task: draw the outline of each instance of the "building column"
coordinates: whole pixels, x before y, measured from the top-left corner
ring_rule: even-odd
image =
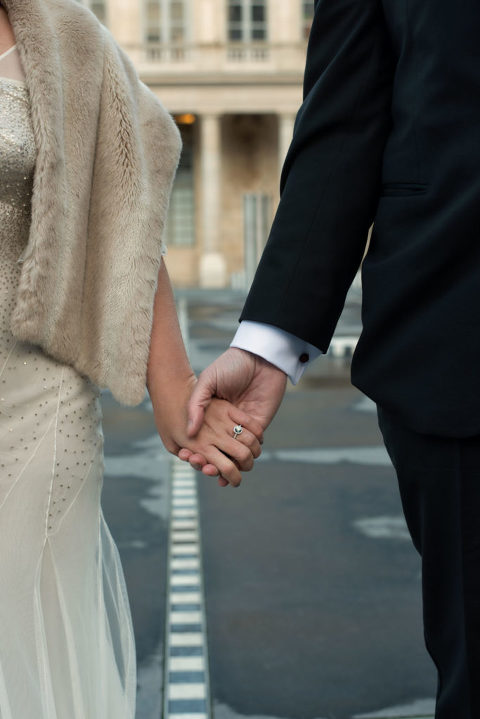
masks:
[[[227,276],[225,259],[221,251],[220,228],[221,196],[221,128],[219,115],[202,115],[200,133],[201,139],[201,179],[202,183],[201,202],[203,249],[203,253],[200,260],[199,279],[201,287],[222,288],[226,286]]]
[[[279,147],[278,151],[279,153],[278,157],[279,161],[279,173],[281,172],[288,150],[292,140],[295,118],[295,114],[283,114],[278,116],[279,130]]]

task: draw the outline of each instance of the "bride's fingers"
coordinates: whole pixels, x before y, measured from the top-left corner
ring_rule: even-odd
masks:
[[[179,451],[178,456],[178,458],[187,463],[192,455],[192,451],[188,449],[184,448],[183,448]]]
[[[203,469],[208,463],[208,462],[204,455],[198,452],[190,452],[190,455],[188,459],[189,462],[192,467],[193,468],[198,471],[203,471]]]
[[[212,465],[217,468],[220,474],[220,478],[226,481],[233,486],[238,486],[242,479],[241,474],[235,460],[229,457],[222,451],[213,446],[209,452],[209,458]]]
[[[194,453],[193,451],[183,447],[178,454],[178,458],[185,462],[189,462],[190,464],[195,470],[200,471],[209,476],[218,476],[219,473],[216,467],[207,463],[207,461],[203,455],[199,453]]]
[[[206,476],[213,477],[218,477],[220,473],[216,466],[212,464],[207,463],[202,469],[202,473]]]
[[[234,441],[241,443],[249,449],[254,459],[258,459],[260,457],[262,450],[261,445],[259,441],[255,435],[242,425],[242,429],[241,433],[236,435]],[[228,435],[233,437],[233,429],[232,431],[232,435]]]
[[[189,461],[192,467],[197,470],[208,476],[218,476],[219,474],[217,467],[207,461],[207,460],[202,454],[198,453],[192,453],[189,459]]]
[[[214,465],[207,463],[205,458],[201,454],[196,454],[188,449],[184,448],[179,452],[178,456],[182,461],[189,462],[193,468],[207,476],[212,477],[218,477],[218,484],[223,487],[228,486],[229,482],[219,475],[219,471]]]
[[[249,415],[230,404],[228,411],[229,416],[233,423],[232,426],[232,436],[233,434],[233,426],[240,425],[255,436],[260,445],[263,443],[263,429],[260,423]]]
[[[241,471],[249,471],[253,468],[254,462],[254,457],[250,448],[246,445],[226,435],[222,438],[218,438],[215,445],[221,452],[234,462]]]

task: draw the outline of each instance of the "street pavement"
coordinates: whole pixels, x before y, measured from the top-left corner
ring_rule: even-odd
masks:
[[[197,478],[210,678],[211,715],[217,719],[380,719],[384,717],[432,717],[435,675],[422,643],[419,560],[409,540],[402,514],[395,478],[379,434],[373,404],[350,385],[348,359],[321,356],[295,388],[290,385],[284,402],[266,436],[263,454],[252,473],[247,473],[239,489],[217,487],[215,479]],[[162,695],[171,463],[156,434],[149,399],[136,409],[119,407],[106,392],[103,396],[106,466],[103,500],[104,513],[122,557],[133,614],[139,667],[138,719],[158,719],[162,713]],[[193,368],[198,372],[227,347],[236,327],[242,300],[241,293],[192,291],[177,294]],[[337,333],[350,336],[359,331],[359,296],[352,292]]]

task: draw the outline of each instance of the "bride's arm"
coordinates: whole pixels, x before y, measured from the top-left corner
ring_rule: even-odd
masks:
[[[231,484],[238,485],[241,479],[239,468],[247,472],[253,465],[253,458],[260,455],[260,446],[258,440],[262,435],[262,427],[255,421],[223,400],[214,401],[199,433],[192,439],[187,436],[187,404],[196,382],[196,377],[190,365],[184,346],[178,321],[172,289],[165,264],[162,259],[155,299],[147,377],[147,386],[153,406],[156,425],[160,436],[166,448],[175,455],[184,447],[203,455],[208,463],[215,466],[222,477]],[[241,442],[233,439],[231,429],[238,422],[247,428]],[[226,454],[236,460],[237,466]]]

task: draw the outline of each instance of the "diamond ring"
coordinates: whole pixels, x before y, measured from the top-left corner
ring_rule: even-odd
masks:
[[[235,439],[243,432],[243,428],[241,424],[237,424],[239,425],[234,426],[233,431],[233,438]]]

